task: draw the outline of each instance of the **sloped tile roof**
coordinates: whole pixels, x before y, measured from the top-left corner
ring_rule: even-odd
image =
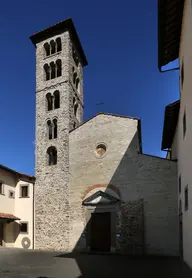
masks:
[[[0,211],[0,219],[4,219],[15,220],[19,220],[21,219],[11,214],[5,213],[1,213]]]
[[[166,106],[165,109],[164,123],[162,141],[162,150],[168,149],[171,148],[175,132],[177,125],[179,112],[180,106],[180,100],[177,101]]]
[[[161,70],[162,66],[164,66],[170,62],[173,61],[178,58],[179,55],[180,41],[182,22],[184,5],[185,0],[158,0],[158,67],[161,72]]]
[[[11,173],[15,175],[21,179],[27,180],[26,179],[30,181],[30,182],[34,182],[35,181],[35,177],[30,175],[24,174],[20,172],[16,171],[1,164],[0,165],[0,169],[2,169]]]

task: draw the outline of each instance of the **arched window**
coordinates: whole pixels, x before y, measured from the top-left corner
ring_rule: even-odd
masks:
[[[47,110],[49,111],[53,109],[52,101],[52,97],[50,93],[48,93],[47,95],[46,93],[47,105]]]
[[[48,161],[48,165],[56,165],[57,163],[57,149],[54,147],[52,146],[47,149]]]
[[[56,51],[56,44],[54,40],[51,40],[50,44],[51,46],[51,54],[54,54]]]
[[[50,68],[48,64],[46,64],[44,66],[45,78],[46,82],[48,80],[50,80]]]
[[[61,39],[60,37],[56,39],[57,52],[60,52],[62,50]]]
[[[52,138],[52,125],[51,120],[48,120],[47,123],[48,133],[48,137],[50,141]]]
[[[76,82],[77,74],[75,71],[73,74],[73,83],[75,86]]]
[[[76,88],[79,93],[79,83],[80,81],[78,77],[76,80]]]
[[[78,103],[77,102],[74,106],[74,113],[77,118]]]
[[[54,136],[53,135],[54,139],[57,138],[57,119],[54,119],[53,122],[53,134]]]
[[[75,101],[76,101],[74,96],[73,99],[73,107],[75,105]]]
[[[51,79],[53,79],[57,76],[56,75],[55,63],[53,62],[50,63],[51,71]]]
[[[50,55],[50,45],[47,43],[45,43],[44,46],[45,51],[45,55],[48,56]]]
[[[56,67],[57,73],[57,77],[60,77],[62,74],[62,64],[60,59],[56,61]]]
[[[54,97],[54,109],[56,109],[60,108],[60,94],[58,90],[53,93]]]

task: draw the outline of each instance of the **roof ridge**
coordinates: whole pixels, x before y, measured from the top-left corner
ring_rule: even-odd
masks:
[[[141,118],[127,116],[116,114],[104,112],[98,112],[98,113],[88,119],[82,123],[77,127],[73,129],[72,129],[68,132],[70,133],[75,130],[77,129],[91,120],[100,115],[112,116],[121,118],[130,119],[141,121]]]
[[[35,179],[35,177],[30,175],[19,172],[8,167],[4,165],[0,164],[0,168],[2,168],[4,170],[8,171],[12,173],[21,176],[19,177],[25,176],[23,177],[27,177],[31,179]]]

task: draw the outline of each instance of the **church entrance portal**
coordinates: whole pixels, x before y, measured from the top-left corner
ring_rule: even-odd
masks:
[[[110,252],[111,240],[111,216],[110,212],[106,212],[104,213],[92,213],[91,218],[91,251],[106,252]]]

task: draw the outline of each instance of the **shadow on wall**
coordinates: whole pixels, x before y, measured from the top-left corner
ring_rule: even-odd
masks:
[[[78,265],[82,275],[77,277],[99,277],[95,273],[100,275],[95,267],[91,268],[90,264],[94,263],[89,255],[89,261],[85,261],[84,256],[78,254],[79,252],[104,254],[107,253],[113,253],[140,256],[150,253],[161,253],[166,248],[166,243],[170,241],[172,246],[174,246],[172,252],[168,247],[167,252],[171,255],[179,255],[177,248],[178,240],[177,227],[178,223],[177,214],[177,199],[168,198],[171,190],[175,188],[176,176],[176,163],[160,158],[139,154],[137,147],[137,132],[124,154],[113,175],[107,185],[99,184],[91,186],[82,195],[82,199],[79,205],[79,212],[75,211],[72,219],[78,228],[84,226],[84,229],[77,233],[74,228],[72,232],[72,237],[78,234],[75,245],[71,253],[60,255],[58,257],[74,258]],[[163,219],[169,206],[173,207],[167,216],[169,221],[164,224]],[[91,176],[92,173],[87,168],[87,175]],[[175,231],[176,235],[175,238],[171,231]],[[155,185],[157,194],[153,193]],[[161,170],[165,168],[166,173]],[[99,270],[102,271],[102,265]]]
[[[137,176],[138,166],[137,139],[137,133],[136,133],[116,168],[115,163],[111,167],[114,173],[110,180],[106,180],[106,184],[100,184],[98,179],[97,184],[91,185],[81,194],[82,200],[79,200],[79,204],[78,209],[81,217],[73,215],[73,219],[74,227],[83,226],[84,230],[79,231],[78,236],[76,231],[73,231],[73,239],[77,240],[77,235],[79,238],[73,251],[77,251],[79,250],[89,252],[113,252],[140,255],[144,254],[144,233],[143,204],[142,196],[139,195],[135,189],[131,188],[129,190],[129,182],[134,182],[129,178],[134,176],[133,172],[135,172],[135,176]],[[101,168],[95,166],[95,175],[99,177]],[[107,160],[107,156],[103,158],[104,163],[103,168],[105,172],[106,169]],[[87,166],[86,173],[90,180],[92,174]],[[98,163],[98,165],[102,159],[98,159]],[[99,150],[102,156],[102,150]]]
[[[4,237],[3,239],[5,244],[10,244],[15,243],[16,240],[20,233],[20,225],[16,222],[12,222],[10,223],[4,223],[5,227],[4,225]]]

